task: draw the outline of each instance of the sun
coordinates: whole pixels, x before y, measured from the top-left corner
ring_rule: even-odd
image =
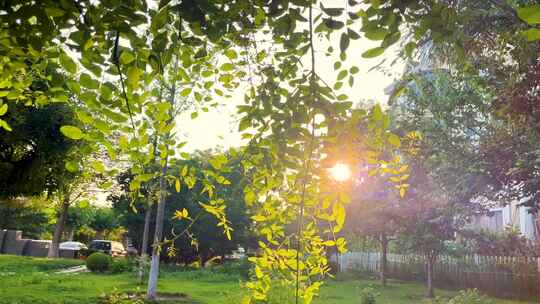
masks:
[[[351,171],[349,167],[345,164],[341,163],[336,163],[333,167],[329,169],[331,175],[335,180],[339,182],[343,182],[347,180],[351,177]]]

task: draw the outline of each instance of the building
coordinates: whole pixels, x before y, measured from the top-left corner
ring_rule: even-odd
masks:
[[[520,232],[526,238],[536,243],[540,243],[540,216],[537,212],[536,214],[530,213],[528,207],[521,206],[522,201],[515,200],[508,204],[503,206],[490,208],[488,213],[475,216],[472,221],[472,225],[473,229],[490,231],[496,233],[501,233],[508,228],[512,228]]]

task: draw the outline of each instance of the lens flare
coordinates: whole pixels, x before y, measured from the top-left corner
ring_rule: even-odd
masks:
[[[351,177],[351,171],[349,167],[345,164],[341,163],[338,163],[329,169],[331,175],[335,180],[339,182],[343,182],[347,180]]]

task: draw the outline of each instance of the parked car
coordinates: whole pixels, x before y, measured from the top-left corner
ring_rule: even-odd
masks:
[[[126,251],[122,243],[116,241],[104,240],[94,240],[90,243],[89,247],[89,251],[98,251],[110,255],[114,257],[119,256],[125,256],[127,252]]]
[[[78,258],[85,255],[86,252],[88,248],[87,247],[84,243],[73,241],[66,241],[68,242],[63,242],[59,244],[60,256],[66,258]]]
[[[82,250],[87,249],[87,247],[84,243],[73,241],[66,241],[68,242],[63,242],[59,244],[59,249],[62,250],[76,250],[78,251]]]

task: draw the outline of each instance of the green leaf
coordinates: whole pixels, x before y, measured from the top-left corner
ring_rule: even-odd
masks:
[[[383,115],[382,110],[379,104],[377,104],[372,108],[373,112],[372,115],[374,120],[377,121],[381,121],[383,119]]]
[[[522,32],[521,31],[521,35],[525,37],[529,42],[535,41],[540,39],[540,29],[535,28],[531,28]]]
[[[346,52],[347,49],[350,43],[349,35],[344,32],[344,33],[342,33],[340,40],[340,50],[342,53]]]
[[[338,81],[344,79],[347,75],[348,74],[347,70],[341,70],[338,74],[337,79]]]
[[[251,126],[251,120],[250,118],[246,116],[247,117],[242,118],[239,124],[239,132],[241,132],[245,130]]]
[[[333,19],[329,18],[324,18],[323,21],[326,26],[330,29],[334,30],[338,30],[342,28],[344,25],[344,23],[340,21],[337,21]]]
[[[141,72],[137,67],[133,66],[132,66],[128,69],[127,74],[127,81],[128,83],[134,90],[138,88],[139,86],[139,84]]]
[[[192,89],[193,88],[187,88],[183,89],[180,93],[180,94],[182,97],[186,97],[191,93]]]
[[[238,56],[235,50],[233,49],[227,49],[229,50],[225,51],[225,55],[230,59],[233,60],[237,58]]]
[[[387,141],[394,146],[399,148],[401,144],[401,142],[400,138],[396,134],[390,133],[389,135],[388,133]]]
[[[77,140],[83,138],[84,134],[80,129],[74,126],[66,125],[60,128],[61,133],[65,136],[72,139]]]
[[[60,63],[65,70],[72,74],[75,74],[77,71],[77,66],[75,62],[66,54],[62,52],[59,57]]]
[[[378,40],[383,40],[387,34],[387,30],[383,28],[376,28],[372,29],[366,30],[365,35],[368,39],[377,41]]]
[[[6,104],[2,104],[4,105],[0,106],[0,116],[4,115],[7,111],[8,109],[8,105]]]
[[[121,54],[119,59],[121,64],[125,65],[130,63],[134,61],[135,60],[135,56],[130,52],[126,51],[123,51]]]
[[[321,4],[321,8],[324,13],[330,16],[336,17],[341,15],[342,14],[344,9],[342,8],[326,8]]]
[[[97,89],[99,86],[99,82],[91,78],[91,76],[85,73],[81,74],[81,75],[79,80],[81,85],[86,88],[91,89]]]
[[[379,56],[384,53],[384,51],[385,49],[381,47],[377,47],[368,50],[361,54],[363,55],[360,55],[364,58],[373,58]]]
[[[7,122],[1,119],[0,120],[0,127],[6,130],[7,131],[11,132],[12,130],[12,129]]]
[[[526,22],[531,25],[538,24],[540,23],[540,4],[536,4],[530,6],[519,8],[517,10],[518,17]]]
[[[198,113],[196,112],[192,112],[191,115],[191,119],[196,119],[198,117]]]
[[[246,204],[251,204],[255,202],[256,198],[256,196],[254,192],[250,191],[246,191],[244,197],[244,201],[245,199]]]
[[[181,188],[181,184],[179,179],[177,177],[175,180],[175,188],[176,192],[180,192]]]
[[[65,11],[61,9],[54,7],[46,7],[45,10],[46,14],[51,17],[59,17],[64,15],[65,13]]]
[[[99,173],[103,173],[105,170],[105,168],[102,162],[98,161],[93,161],[95,162],[91,162],[93,163],[91,164],[95,171]]]
[[[349,71],[350,71],[351,74],[355,74],[359,72],[359,68],[355,66],[354,66],[352,67],[351,67]]]
[[[65,163],[65,167],[68,171],[73,173],[79,171],[79,167],[78,163],[77,163],[73,161],[68,161]]]
[[[234,65],[231,63],[226,63],[222,65],[221,65],[220,69],[223,71],[230,71],[234,69]]]
[[[151,24],[152,29],[154,30],[158,30],[165,26],[166,22],[167,22],[167,18],[169,14],[168,10],[169,6],[164,5],[160,10],[152,19]]]
[[[351,38],[349,39],[356,40],[361,38],[359,34],[353,30],[351,29],[347,29],[348,36]]]

